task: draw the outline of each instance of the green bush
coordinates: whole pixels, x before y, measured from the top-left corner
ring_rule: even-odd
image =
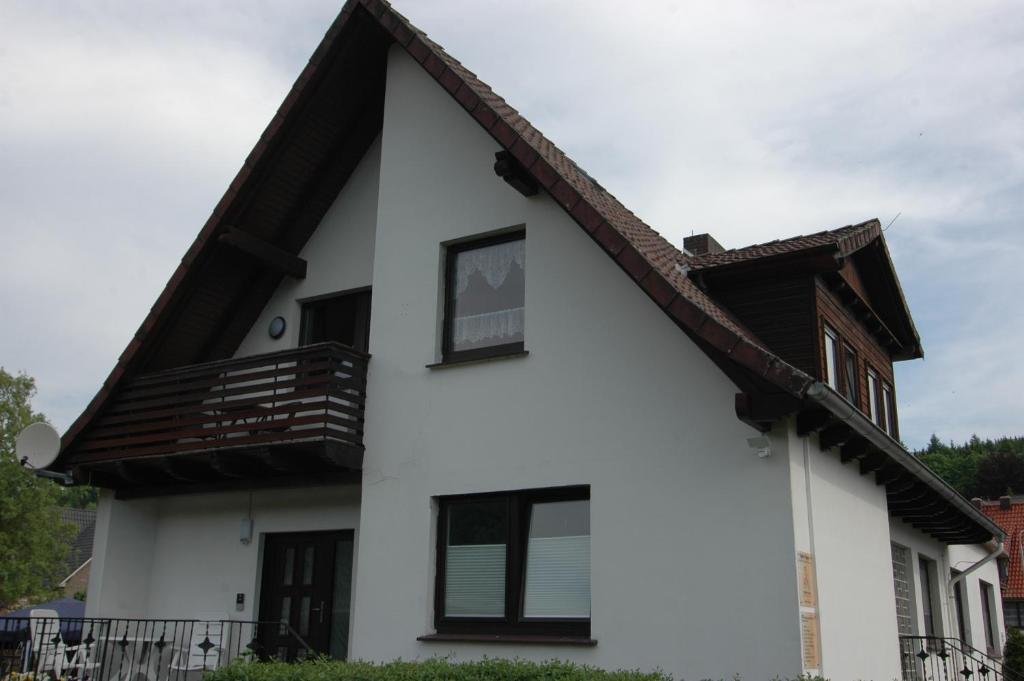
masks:
[[[1004,651],[1004,675],[1008,678],[1024,678],[1024,634],[1018,629],[1009,626],[1006,631],[1006,641]]]
[[[671,681],[671,677],[659,671],[644,673],[637,671],[607,671],[568,662],[553,661],[540,663],[519,660],[487,659],[483,661],[454,663],[444,659],[432,659],[421,662],[398,661],[382,664],[355,661],[347,662],[316,660],[295,664],[277,662],[253,663],[237,662],[208,674],[203,681]]]

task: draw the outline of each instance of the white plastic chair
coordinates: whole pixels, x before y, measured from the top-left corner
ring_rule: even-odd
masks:
[[[64,643],[61,633],[61,625],[59,615],[56,611],[48,609],[32,609],[30,613],[29,625],[34,669],[38,672],[52,671],[58,679],[66,671],[77,671],[77,675],[80,679],[86,670],[92,670],[98,666],[84,646],[69,646]]]
[[[227,614],[222,613],[200,613],[196,621],[192,623],[192,629],[186,648],[176,648],[168,669],[173,672],[208,671],[218,668],[222,662]]]

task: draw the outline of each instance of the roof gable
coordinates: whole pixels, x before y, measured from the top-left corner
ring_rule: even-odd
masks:
[[[736,379],[741,374],[781,392],[799,395],[814,379],[776,357],[735,319],[700,290],[685,274],[683,253],[627,209],[485,84],[382,0],[348,0],[324,38],[96,396],[62,438],[65,451],[105,403],[122,378],[135,373],[230,356],[279,283],[281,275],[256,268],[218,246],[218,237],[235,224],[293,253],[298,252],[380,128],[384,59],[389,45],[398,44],[438,82],[502,148],[510,152],[529,174],[683,330]],[[327,145],[306,139],[311,121],[328,121],[335,134]],[[328,91],[343,81],[356,83],[356,94],[343,97]],[[315,147],[326,149],[319,158],[303,159]]]
[[[899,341],[893,358],[907,359],[923,357],[921,342],[886,245],[880,222],[875,219],[858,224],[714,253],[685,257],[686,265],[692,277],[727,277],[758,270],[781,267],[807,266],[804,271],[836,272],[870,310],[879,318]]]

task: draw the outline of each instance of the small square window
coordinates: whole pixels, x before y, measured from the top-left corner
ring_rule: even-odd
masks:
[[[525,287],[525,236],[523,231],[486,239],[452,245],[447,249],[445,314],[443,340],[444,361],[480,358],[522,352],[524,347]]]
[[[588,487],[572,487],[441,498],[439,512],[435,625],[439,633],[473,633],[569,636],[590,636],[590,505]]]

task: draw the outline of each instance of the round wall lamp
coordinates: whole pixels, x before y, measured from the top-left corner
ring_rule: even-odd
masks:
[[[286,320],[281,316],[276,316],[271,320],[268,331],[269,335],[272,339],[278,339],[282,337],[286,328]]]

